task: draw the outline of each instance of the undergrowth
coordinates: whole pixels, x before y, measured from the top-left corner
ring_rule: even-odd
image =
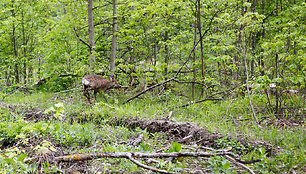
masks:
[[[160,133],[152,133],[140,129],[132,130],[127,127],[109,124],[114,120],[127,119],[161,119],[169,117],[169,113],[173,112],[169,120],[174,121],[190,122],[205,128],[212,132],[216,132],[236,138],[241,138],[251,141],[261,141],[270,144],[277,150],[277,155],[272,155],[267,153],[265,148],[260,146],[254,149],[242,145],[238,142],[224,138],[215,141],[220,148],[231,147],[233,152],[240,152],[242,160],[262,159],[264,161],[248,165],[257,173],[284,173],[292,171],[303,174],[306,164],[305,157],[306,145],[304,125],[283,127],[265,124],[261,128],[254,124],[249,107],[247,98],[240,97],[226,101],[207,101],[182,108],[178,107],[189,102],[183,97],[167,94],[159,96],[153,96],[145,95],[126,104],[122,104],[127,98],[114,96],[125,96],[121,94],[107,94],[107,102],[99,95],[98,100],[94,105],[89,105],[79,91],[74,92],[58,94],[35,92],[31,94],[15,93],[5,99],[4,103],[16,109],[13,110],[5,107],[0,108],[0,142],[1,146],[0,157],[0,173],[29,173],[36,170],[40,167],[30,162],[33,155],[37,154],[40,149],[47,148],[59,154],[66,154],[96,152],[143,151],[153,152],[170,144],[166,136]],[[103,164],[103,171],[143,171],[139,167],[125,159],[100,159],[89,162],[93,171]],[[213,157],[208,160],[200,159],[197,164],[210,168],[213,173],[238,173],[225,157]],[[190,165],[190,158],[183,160],[164,162],[162,158],[153,166],[170,171],[181,172]],[[24,111],[34,108],[40,110],[50,117],[49,119],[27,120]],[[255,109],[264,107],[268,102],[262,97],[253,96],[254,105]],[[144,139],[140,145],[135,147],[128,145],[129,140],[135,138],[140,134],[144,135]],[[44,169],[48,172],[64,171],[66,166],[51,166],[45,163]],[[273,114],[268,112],[257,112],[256,116],[261,120],[274,119]]]

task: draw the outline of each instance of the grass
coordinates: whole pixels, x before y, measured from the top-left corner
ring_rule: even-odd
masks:
[[[6,144],[20,142],[29,143],[33,137],[39,137],[39,140],[46,140],[59,149],[64,150],[66,154],[99,151],[115,152],[122,151],[154,151],[170,143],[163,134],[153,134],[141,129],[132,130],[122,126],[108,125],[112,120],[140,118],[138,119],[161,119],[167,117],[172,110],[174,111],[171,117],[171,121],[187,121],[205,128],[212,132],[219,132],[224,135],[230,135],[252,141],[265,141],[280,150],[279,155],[272,157],[268,156],[263,148],[256,148],[252,152],[242,155],[242,159],[263,158],[263,162],[250,165],[256,171],[260,173],[285,173],[291,170],[301,174],[305,168],[306,132],[304,126],[279,128],[274,126],[265,126],[259,129],[251,120],[232,122],[235,120],[251,118],[247,99],[242,97],[231,100],[219,102],[209,101],[189,106],[185,108],[176,108],[188,102],[185,98],[173,95],[151,96],[147,94],[126,104],[120,104],[128,98],[122,92],[116,95],[108,95],[107,103],[100,95],[95,105],[89,105],[80,92],[76,91],[71,93],[56,94],[41,92],[35,92],[31,94],[25,94],[18,92],[7,97],[3,103],[17,106],[15,114],[3,107],[0,111],[0,132],[2,145],[7,147],[0,151],[0,156],[7,157],[4,159],[13,159],[9,167],[5,166],[5,161],[0,160],[0,166],[5,167],[0,173],[11,171],[16,172],[21,171],[22,165],[26,165],[22,161],[20,155],[24,149],[20,148],[16,149]],[[100,159],[89,163],[95,170],[102,163],[106,171],[143,171],[139,167],[125,159]],[[31,122],[24,120],[24,110],[34,108],[45,111],[51,108],[53,117],[48,120],[41,119],[37,122]],[[199,161],[217,173],[235,173],[235,170],[226,169],[225,165],[227,160],[222,157],[211,158],[208,162]],[[161,168],[171,171],[182,170],[188,163],[181,162],[175,163],[169,162],[165,165],[160,158]],[[144,135],[144,143],[135,148],[120,142],[126,142],[140,134]],[[254,106],[258,108],[265,106],[267,101],[259,96],[253,96]],[[241,145],[224,140],[226,145],[239,148]],[[257,113],[258,120],[272,113]],[[32,151],[28,152],[28,157],[37,151],[32,146]],[[28,165],[27,169],[35,170],[35,166]],[[39,145],[38,141],[32,144]]]

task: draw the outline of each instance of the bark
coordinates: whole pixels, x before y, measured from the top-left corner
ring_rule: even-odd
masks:
[[[126,158],[130,155],[134,158],[166,158],[175,157],[173,158],[182,157],[201,157],[222,156],[227,155],[235,157],[233,158],[235,158],[239,157],[237,155],[232,153],[233,152],[225,152],[221,151],[221,152],[212,153],[206,152],[178,152],[166,153],[160,152],[162,153],[156,153],[152,152],[152,153],[132,152],[104,152],[98,153],[78,154],[63,156],[54,157],[57,162],[58,161],[68,162],[71,161],[82,161],[95,159],[102,158]]]
[[[14,19],[16,14],[14,8],[15,10],[14,4],[14,0],[12,0],[12,11],[11,9],[13,20],[14,18],[13,22],[12,31],[12,38],[13,50],[15,61],[16,61],[14,66],[15,70],[14,68],[15,74],[15,83],[19,83],[20,82],[19,77],[19,73],[18,58],[17,41],[16,36],[16,32],[15,19]]]
[[[165,45],[165,52],[166,56],[165,54],[165,60],[166,66],[164,69],[164,74],[166,78],[167,81],[167,72],[168,68],[167,67],[168,67],[169,55],[169,51],[167,43],[168,39],[168,31],[165,31],[165,35],[164,39]]]
[[[275,114],[278,115],[279,113],[279,96],[277,87],[280,85],[277,83],[276,82],[275,96],[276,94],[275,98],[276,102],[275,109]],[[278,78],[278,52],[276,52],[275,61],[275,77]]]
[[[204,69],[205,67],[204,62],[203,47],[203,39],[202,35],[201,20],[201,4],[200,0],[198,0],[197,3],[197,24],[199,32],[200,41],[200,45],[201,59],[201,63],[202,63],[201,67],[202,79],[202,83],[204,83],[204,76],[205,78]],[[201,97],[203,94],[203,87],[201,90]]]
[[[195,92],[195,88],[196,76],[196,68],[193,68],[193,81],[194,83],[192,85],[192,97],[194,101]],[[194,45],[196,44],[197,32],[197,28],[195,25],[194,30]],[[195,50],[193,50],[193,63],[197,62],[196,61],[196,57]]]
[[[250,95],[250,90],[249,90],[250,88],[248,83],[249,79],[248,74],[248,70],[246,58],[246,40],[245,43],[243,45],[243,55],[245,68],[246,78],[246,83],[248,96],[249,100],[249,104],[251,109],[254,120],[255,123],[259,125],[257,126],[260,126],[256,116],[255,113],[252,103]],[[245,36],[244,37],[245,39]]]
[[[117,30],[117,0],[113,0],[113,28],[112,45],[111,51],[110,68],[110,75],[114,75],[115,67],[116,52],[117,38],[116,34]]]
[[[28,61],[27,55],[27,51],[26,47],[27,43],[25,30],[24,17],[24,12],[23,10],[21,14],[22,16],[22,22],[21,20],[22,26],[22,37],[23,47],[24,45],[23,50],[23,54],[24,58],[23,63],[23,70],[24,82],[25,84],[29,82],[27,82],[28,70],[27,71],[28,67],[27,61]]]
[[[90,62],[90,66],[92,70],[94,70],[95,64],[95,57],[94,53],[95,49],[94,30],[93,15],[93,0],[88,0],[88,26],[89,40],[89,44],[88,42],[89,48]]]

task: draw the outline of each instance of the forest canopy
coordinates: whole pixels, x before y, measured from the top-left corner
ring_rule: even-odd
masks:
[[[93,44],[89,45],[88,2],[71,0],[27,1],[3,0],[0,5],[1,12],[0,47],[1,86],[4,90],[11,85],[33,84],[41,79],[49,78],[51,85],[43,86],[49,90],[57,91],[67,89],[74,80],[70,77],[62,78],[62,74],[82,76],[90,72],[109,75],[113,36],[113,18],[117,20],[115,63],[116,63],[116,72],[123,84],[130,85],[133,79],[137,79],[142,83],[156,83],[172,76],[171,72],[177,71],[191,53],[191,58],[184,67],[183,71],[191,71],[180,77],[184,80],[198,82],[205,84],[215,84],[225,87],[235,84],[245,83],[244,56],[246,59],[251,81],[264,84],[277,83],[284,89],[305,89],[305,22],[306,4],[303,0],[273,1],[238,1],[234,0],[198,1],[175,0],[167,1],[118,1],[116,5],[117,12],[114,17],[112,1],[93,1],[92,9],[94,32]]]

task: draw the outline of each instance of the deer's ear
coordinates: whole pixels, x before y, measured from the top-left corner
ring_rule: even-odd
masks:
[[[115,75],[110,75],[109,78],[110,81],[113,81],[115,79],[114,76]]]

